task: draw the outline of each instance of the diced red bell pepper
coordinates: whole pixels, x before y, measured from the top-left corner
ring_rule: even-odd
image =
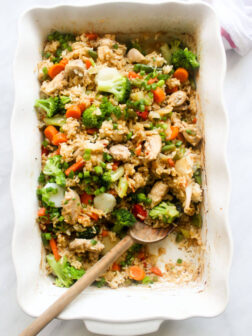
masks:
[[[147,120],[148,119],[149,111],[147,110],[143,111],[138,111],[136,112],[138,116],[142,118],[143,120]]]
[[[147,210],[144,209],[142,205],[138,204],[135,204],[133,207],[132,212],[135,217],[140,220],[143,221],[145,220],[148,214]]]

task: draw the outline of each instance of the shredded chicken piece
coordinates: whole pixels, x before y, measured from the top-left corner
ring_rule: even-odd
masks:
[[[186,140],[194,146],[198,145],[202,137],[201,133],[199,129],[196,125],[190,125],[187,129],[182,132],[182,133]]]
[[[82,60],[78,59],[76,60],[70,60],[67,64],[65,68],[65,72],[67,75],[73,73],[80,76],[84,76],[83,75],[86,68]]]
[[[119,144],[111,147],[109,151],[113,158],[118,161],[127,161],[130,157],[131,154],[129,150],[126,146]]]
[[[187,98],[187,96],[185,92],[180,90],[179,91],[172,93],[168,99],[168,104],[169,104],[174,107],[176,107],[180,106],[185,103],[185,102]]]
[[[82,208],[80,198],[77,192],[71,189],[69,189],[69,190],[65,192],[65,195],[62,206],[62,214],[66,222],[70,224],[76,224],[81,213]]]
[[[130,49],[127,55],[127,56],[130,61],[130,62],[135,63],[141,63],[146,60],[145,59],[144,55],[138,50],[135,48],[131,48],[133,49]]]
[[[75,238],[69,245],[70,250],[75,250],[76,252],[83,253],[87,251],[92,252],[98,252],[100,253],[104,248],[104,244],[102,244],[99,240],[95,239],[89,239]]]
[[[159,181],[155,183],[150,192],[148,195],[148,197],[152,199],[151,208],[152,208],[156,205],[161,202],[162,199],[166,194],[168,190],[168,185],[162,182],[163,181]]]
[[[157,135],[148,136],[145,143],[144,148],[145,146],[145,151],[146,159],[149,161],[155,160],[160,152],[161,151],[162,141],[160,135],[156,134]]]
[[[67,85],[67,81],[65,78],[65,71],[62,71],[50,81],[44,81],[42,85],[41,86],[41,91],[46,94],[49,95],[50,95],[56,92],[57,91],[61,90]]]

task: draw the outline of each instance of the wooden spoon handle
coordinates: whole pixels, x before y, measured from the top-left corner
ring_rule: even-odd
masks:
[[[19,336],[33,336],[38,334],[40,330],[46,326],[51,320],[59,315],[69,303],[70,303],[86,288],[97,279],[98,276],[104,273],[113,262],[117,259],[132,245],[134,241],[131,237],[127,235],[103,257],[93,266],[72,286],[43,313],[28,326]]]

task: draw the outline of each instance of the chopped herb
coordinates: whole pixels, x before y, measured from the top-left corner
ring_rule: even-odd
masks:
[[[202,218],[200,214],[194,214],[192,218],[192,225],[198,228],[201,228],[202,226]]]
[[[91,245],[93,245],[93,246],[97,244],[97,240],[92,239],[91,241]]]
[[[40,184],[45,184],[46,180],[45,175],[44,176],[43,172],[41,172],[38,178],[39,185]]]
[[[108,161],[106,162],[111,162],[113,159],[111,155],[106,152],[103,153],[103,158],[105,162]]]
[[[94,282],[94,285],[99,288],[100,288],[106,285],[106,281],[103,276],[100,280]]]
[[[78,176],[81,180],[83,178],[83,174],[84,173],[80,172],[79,171]]]
[[[113,49],[118,49],[118,44],[117,43],[113,45]]]
[[[117,123],[113,123],[113,129],[116,130],[118,129],[118,124]]]
[[[193,177],[198,184],[201,185],[202,183],[201,169],[199,168],[194,172]]]
[[[177,263],[180,264],[184,261],[183,260],[179,258],[178,260],[177,258]]]
[[[41,237],[42,239],[43,245],[46,245],[44,246],[48,245],[48,241],[50,241],[52,237],[51,233],[41,233]]]
[[[183,239],[184,241],[184,235],[180,232],[178,232],[176,236],[176,242],[178,243],[182,241]]]
[[[72,169],[68,175],[68,178],[73,178],[74,176],[74,171]]]
[[[42,146],[45,147],[47,147],[49,145],[49,141],[46,139],[44,139],[43,143],[42,141]]]

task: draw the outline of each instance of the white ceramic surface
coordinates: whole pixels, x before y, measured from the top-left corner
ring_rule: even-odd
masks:
[[[14,69],[16,95],[12,126],[12,135],[14,154],[14,162],[12,178],[12,192],[16,221],[14,236],[13,253],[18,279],[18,295],[20,304],[25,311],[31,315],[37,315],[64,290],[53,287],[39,270],[41,244],[38,230],[35,223],[36,205],[35,191],[39,169],[40,140],[36,125],[36,115],[31,113],[34,100],[38,94],[38,85],[35,74],[30,69],[34,69],[39,58],[39,45],[54,21],[54,28],[61,27],[60,18],[71,14],[71,24],[76,25],[76,22],[81,22],[80,30],[90,30],[90,21],[94,20],[94,29],[101,14],[108,18],[111,14],[111,20],[100,21],[98,30],[116,31],[133,23],[136,31],[146,30],[146,22],[154,31],[165,30],[178,24],[182,30],[199,28],[198,33],[201,61],[199,91],[206,124],[206,165],[208,184],[208,203],[209,211],[207,215],[208,228],[207,241],[210,248],[210,259],[207,284],[200,293],[194,289],[186,288],[171,290],[165,286],[158,289],[121,289],[116,291],[91,289],[75,301],[60,317],[67,319],[79,318],[111,322],[134,322],[148,320],[155,320],[158,327],[158,320],[171,319],[182,319],[191,316],[213,316],[218,314],[225,308],[227,301],[227,279],[230,265],[231,245],[226,220],[229,189],[225,157],[226,145],[226,118],[222,101],[222,87],[225,69],[225,59],[218,31],[219,27],[211,10],[206,6],[197,4],[187,5],[171,3],[149,7],[145,5],[140,10],[132,5],[121,4],[110,7],[67,8],[63,7],[50,10],[35,9],[24,16],[20,28],[19,45]],[[119,13],[125,10],[133,10],[123,21]],[[149,327],[143,324],[141,328],[142,333],[146,333]],[[136,16],[137,11],[146,19],[140,21]],[[185,18],[183,26],[179,20],[181,17]],[[113,309],[120,303],[121,310]],[[113,14],[114,9],[119,11],[117,15]],[[89,323],[90,328],[94,328],[95,324]],[[218,167],[212,163],[218,161]],[[155,18],[158,14],[158,25]],[[167,301],[170,305],[163,305]],[[29,259],[30,263],[24,263]],[[106,302],[110,302],[109,308]]]

